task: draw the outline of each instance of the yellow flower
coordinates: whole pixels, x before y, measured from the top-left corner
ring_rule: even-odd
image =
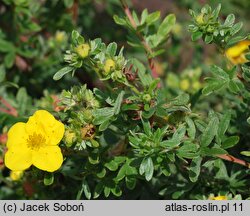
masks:
[[[67,36],[65,32],[63,31],[57,31],[55,35],[55,40],[59,43],[61,43],[67,39]]]
[[[196,17],[196,22],[199,24],[203,24],[204,22],[204,14],[202,13],[200,14]]]
[[[212,200],[227,200],[227,196],[218,196],[214,197],[209,198]]]
[[[53,115],[48,112],[44,110],[38,110],[29,119],[27,123],[19,122],[12,126],[8,132],[7,148],[8,148],[4,158],[6,166],[10,169],[14,171],[21,171],[27,169],[32,165],[40,169],[45,171],[52,172],[60,168],[63,161],[63,157],[61,151],[61,149],[57,146],[63,137],[64,133],[64,125],[60,122],[55,119]]]
[[[14,181],[18,181],[23,175],[23,171],[11,171],[10,174],[10,178]]]
[[[110,71],[115,68],[115,62],[111,59],[107,59],[105,63],[104,68],[105,74],[109,74]]]
[[[188,79],[184,79],[182,80],[181,80],[180,84],[180,88],[184,91],[188,90],[190,86],[190,83]]]
[[[248,61],[245,56],[245,55],[249,49],[250,44],[250,40],[244,40],[231,47],[227,49],[225,53],[228,59],[234,64],[242,64],[248,62]]]
[[[82,58],[86,58],[89,54],[90,48],[89,44],[85,43],[85,44],[78,45],[75,49],[76,53]]]
[[[69,147],[75,142],[77,138],[75,133],[69,130],[66,130],[65,133],[65,140],[67,147]]]
[[[201,87],[201,83],[198,81],[196,81],[192,83],[192,86],[194,90],[199,90]]]

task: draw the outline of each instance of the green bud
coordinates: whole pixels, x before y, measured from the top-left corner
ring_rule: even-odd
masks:
[[[64,137],[66,144],[67,147],[71,147],[74,142],[75,142],[77,138],[75,133],[70,130],[66,130],[64,136]]]
[[[199,14],[196,18],[196,22],[199,24],[204,24],[204,14],[203,13]]]
[[[152,101],[150,100],[152,99],[150,94],[144,94],[143,97],[143,101],[148,102]]]
[[[89,44],[85,43],[85,44],[78,45],[75,49],[76,53],[82,58],[86,58],[89,54],[90,48]]]
[[[104,66],[104,71],[106,75],[110,73],[111,71],[115,69],[115,62],[111,59],[107,59]]]

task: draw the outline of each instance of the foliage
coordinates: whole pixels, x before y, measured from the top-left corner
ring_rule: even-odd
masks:
[[[158,11],[151,13],[146,9],[139,13],[130,10],[125,0],[117,7],[117,1],[109,1],[104,10],[112,16],[117,29],[122,32],[128,32],[126,40],[129,46],[121,46],[118,40],[125,40],[124,36],[113,36],[114,30],[108,32],[109,40],[102,39],[91,33],[86,20],[91,16],[90,11],[97,13],[93,1],[46,1],[42,2],[5,0],[0,5],[4,9],[3,20],[11,19],[12,27],[8,32],[0,20],[0,58],[2,62],[0,66],[1,99],[0,110],[1,135],[0,144],[0,199],[106,199],[250,199],[249,182],[250,169],[249,156],[249,127],[250,73],[248,44],[239,54],[244,61],[236,64],[226,55],[228,48],[234,46],[239,50],[239,43],[250,40],[248,34],[241,30],[243,22],[235,22],[235,15],[231,14],[224,18],[220,16],[221,4],[214,9],[208,5],[203,6],[200,12],[190,10],[189,33],[182,34],[185,30],[178,21],[179,14],[168,13],[165,17]],[[6,133],[15,122],[28,122],[28,117],[38,109],[46,109],[65,125],[65,134],[59,145],[65,161],[57,172],[46,172],[33,166],[22,173],[10,173],[2,162],[6,149]],[[181,46],[185,47],[187,36],[203,45],[190,42],[196,59],[183,68],[179,68],[174,60],[170,60],[169,53],[177,56]],[[201,62],[195,54],[200,55],[212,46],[213,58]],[[85,11],[89,12],[83,23],[78,23],[75,17],[82,15]],[[61,14],[57,13],[58,19],[49,19],[55,10],[60,10]],[[90,23],[91,29],[95,27],[96,23]],[[79,12],[74,11],[79,5]],[[70,23],[71,18],[76,20]]]

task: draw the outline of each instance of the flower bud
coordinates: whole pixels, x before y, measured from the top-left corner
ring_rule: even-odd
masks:
[[[188,79],[184,79],[182,80],[181,80],[180,84],[180,88],[184,91],[188,90],[190,86],[190,83]]]
[[[64,137],[65,137],[66,146],[68,147],[72,146],[72,144],[76,141],[76,137],[77,138],[75,133],[69,130],[66,130],[65,133]]]
[[[195,90],[199,90],[201,87],[201,85],[199,81],[195,81],[192,85],[193,89]]]
[[[76,53],[83,59],[87,57],[89,54],[90,48],[89,44],[85,43],[85,44],[78,45],[75,49]]]
[[[144,94],[143,97],[143,101],[148,102],[152,101],[151,100],[151,98],[150,94]]]
[[[200,14],[196,17],[196,22],[199,24],[203,24],[204,22],[204,18],[203,17],[204,15],[202,13]]]
[[[23,175],[23,171],[11,171],[10,173],[10,177],[13,181],[17,181],[20,180],[20,179]]]
[[[55,35],[55,38],[56,42],[60,43],[64,42],[67,38],[67,36],[65,32],[63,31],[57,31]]]
[[[84,126],[81,130],[81,138],[84,140],[90,140],[94,138],[95,134],[95,126],[91,124],[88,124]]]
[[[104,70],[105,74],[109,74],[111,70],[113,70],[115,67],[115,62],[111,59],[107,59],[104,66]]]

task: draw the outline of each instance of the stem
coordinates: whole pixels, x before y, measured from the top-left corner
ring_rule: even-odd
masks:
[[[221,155],[217,155],[217,157],[218,157],[225,160],[235,163],[248,167],[250,170],[250,163],[247,162],[243,160],[237,158],[231,155],[227,154],[223,154]]]
[[[0,111],[16,117],[18,116],[17,110],[12,106],[7,101],[1,97],[0,98],[0,102],[7,108],[4,108],[0,107]]]
[[[135,93],[138,95],[140,95],[140,91],[134,86],[126,82],[125,82],[121,84],[124,84],[128,87]]]
[[[126,2],[125,0],[120,0],[122,6],[125,13],[129,20],[131,25],[135,31],[137,36],[138,36],[141,41],[142,44],[147,54],[148,61],[149,67],[150,67],[153,78],[158,78],[159,76],[157,72],[155,67],[156,61],[154,58],[149,57],[153,52],[150,46],[148,45],[143,36],[140,32],[137,31],[137,25]],[[159,82],[158,87],[158,88],[162,86],[161,85]]]

